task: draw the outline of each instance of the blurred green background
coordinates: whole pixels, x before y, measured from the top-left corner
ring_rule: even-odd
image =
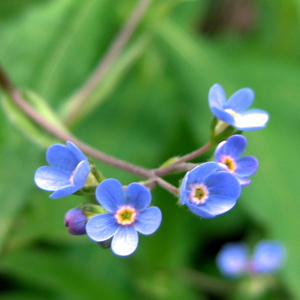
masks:
[[[133,163],[154,169],[170,157],[184,154],[203,145],[209,139],[209,126],[212,116],[207,103],[208,90],[215,83],[221,83],[228,96],[242,87],[252,87],[256,95],[253,107],[264,109],[270,113],[269,125],[263,130],[245,133],[249,144],[246,154],[258,157],[260,167],[250,186],[244,188],[236,207],[228,213],[211,220],[202,220],[177,206],[175,198],[158,187],[153,192],[153,203],[161,208],[163,215],[162,225],[155,234],[147,237],[141,235],[138,250],[130,257],[117,257],[109,250],[103,250],[85,236],[71,236],[62,223],[66,211],[80,203],[83,199],[75,196],[54,200],[34,185],[33,178],[36,168],[45,164],[45,148],[23,134],[11,121],[11,117],[2,109],[0,113],[0,266],[0,300],[53,299],[57,300],[134,299],[300,299],[300,260],[299,249],[300,207],[299,200],[300,92],[300,0],[157,0],[152,2],[134,35],[83,109],[83,113],[71,127],[72,133],[87,143],[105,152]],[[68,113],[67,103],[90,75],[114,38],[127,19],[137,2],[132,0],[0,0],[0,61],[18,87],[29,89],[44,98],[61,118]],[[282,240],[287,249],[288,259],[280,274],[275,275],[277,281],[275,290],[264,295],[246,279],[239,291],[231,292],[231,287],[237,282],[224,280],[215,266],[215,255],[225,242],[243,240],[252,245],[263,238]],[[125,184],[141,179],[97,162],[106,177],[115,177]],[[177,184],[181,176],[168,176],[170,182]]]

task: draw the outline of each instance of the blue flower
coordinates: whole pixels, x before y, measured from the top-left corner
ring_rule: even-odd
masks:
[[[247,177],[253,175],[257,170],[258,166],[258,162],[256,158],[252,156],[245,156],[241,158],[240,157],[245,150],[247,145],[247,141],[245,137],[241,135],[233,135],[226,141],[221,142],[217,147],[214,154],[215,158],[214,160],[220,164],[224,170],[229,172],[235,176],[238,180],[242,186],[246,186],[250,184],[251,180]]]
[[[249,250],[247,246],[243,243],[226,243],[221,249],[218,254],[216,258],[216,262],[219,269],[221,273],[225,276],[230,278],[234,278],[239,277],[248,272],[248,260]]]
[[[285,257],[285,249],[282,243],[278,241],[272,241],[264,240],[257,244],[255,249],[254,254],[251,265],[252,271],[256,273],[274,273],[280,269],[283,264]]]
[[[246,111],[245,110],[250,107],[253,101],[254,97],[254,93],[251,89],[247,88],[240,89],[231,96],[227,102],[226,100],[226,96],[222,86],[218,84],[214,84],[211,88],[209,92],[209,105],[212,112],[217,118],[226,123],[234,127],[239,130],[246,131],[258,130],[265,127],[269,117],[268,113],[262,110],[257,109],[253,109]]]
[[[136,250],[138,243],[138,232],[142,234],[147,235],[154,233],[160,225],[162,217],[160,209],[156,207],[148,207],[151,201],[151,195],[148,189],[140,183],[132,183],[128,185],[125,191],[119,181],[115,179],[106,179],[100,183],[96,189],[95,195],[98,202],[107,212],[93,217],[87,222],[86,229],[87,235],[93,240],[97,242],[102,242],[112,238],[111,248],[114,253],[121,256],[126,256],[131,254]]]
[[[254,275],[261,274],[269,274],[274,273],[279,270],[282,266],[285,259],[285,249],[283,244],[278,241],[273,241],[263,240],[257,244],[255,248],[253,257],[250,256],[248,247],[243,243],[228,243],[223,246],[217,255],[216,260],[217,265],[220,271],[224,276],[233,278],[235,277],[239,277],[245,274],[250,274]]]
[[[212,218],[229,210],[236,204],[236,201],[240,195],[241,191],[241,187],[234,175],[224,171],[217,172],[219,169],[219,164],[215,162],[207,162],[187,172],[183,179],[180,189],[180,200],[182,205],[186,205],[194,214],[204,218]]]
[[[37,186],[42,189],[49,191],[55,191],[49,196],[52,198],[58,198],[70,195],[82,188],[86,182],[90,169],[88,160],[78,147],[68,141],[66,146],[59,144],[55,144],[50,147],[49,148],[46,153],[46,158],[50,166],[44,166],[37,169],[34,179]]]
[[[65,214],[64,221],[65,226],[68,227],[68,232],[74,235],[81,235],[86,233],[85,226],[87,221],[87,217],[86,216],[82,211],[81,209],[77,208],[72,208]]]

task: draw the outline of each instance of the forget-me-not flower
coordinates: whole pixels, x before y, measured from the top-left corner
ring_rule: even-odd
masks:
[[[100,183],[96,189],[95,194],[96,198],[99,203],[107,212],[90,218],[86,225],[86,231],[88,236],[93,240],[97,242],[102,242],[112,238],[111,248],[114,253],[121,256],[126,256],[132,254],[136,249],[138,245],[138,232],[145,235],[149,235],[155,232],[160,225],[162,217],[161,210],[157,207],[148,207],[151,201],[151,195],[148,189],[140,183],[132,183],[128,185],[125,191],[123,187],[119,181],[115,179],[106,179]]]
[[[259,273],[274,273],[280,269],[285,259],[285,249],[282,243],[275,241],[263,240],[257,244],[254,250],[254,254],[251,265],[252,272]]]
[[[183,179],[180,189],[180,200],[182,205],[186,205],[194,214],[204,218],[211,218],[224,213],[231,209],[235,204],[241,192],[241,188],[239,183],[235,176],[225,171],[219,171],[219,164],[215,162],[207,162],[187,172]]]
[[[54,192],[49,196],[52,198],[58,198],[70,195],[74,193],[83,187],[88,177],[89,171],[90,173],[89,161],[79,148],[71,142],[67,141],[67,145],[55,144],[49,147],[46,153],[46,159],[50,166],[43,166],[37,169],[34,179],[37,186],[41,189]]]
[[[216,262],[219,269],[222,274],[227,277],[232,278],[239,277],[248,271],[248,264],[249,250],[246,244],[242,243],[226,243],[221,249],[218,254],[216,258]]]
[[[256,245],[253,256],[250,256],[248,246],[241,242],[232,243],[228,243],[223,246],[216,257],[216,263],[221,273],[225,276],[230,278],[239,277],[245,274],[269,274],[277,272],[282,266],[285,259],[285,248],[281,242],[269,240],[263,240]]]
[[[254,92],[249,88],[245,88],[241,89],[236,92],[226,101],[226,96],[222,86],[218,84],[214,84],[211,88],[209,92],[209,105],[212,112],[218,119],[234,127],[239,130],[246,131],[251,131],[260,129],[265,127],[269,118],[268,113],[262,110],[258,109],[251,109],[246,111],[251,105],[254,99]]]
[[[236,177],[242,186],[246,186],[251,183],[251,179],[245,177],[253,175],[257,170],[258,166],[258,162],[256,158],[252,156],[248,156],[240,157],[244,152],[247,145],[247,141],[245,137],[241,135],[233,135],[226,141],[221,142],[217,147],[215,151],[214,158],[215,161],[218,162],[223,169],[228,171]]]

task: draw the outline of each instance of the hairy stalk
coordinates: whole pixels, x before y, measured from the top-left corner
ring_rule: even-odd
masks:
[[[78,92],[75,95],[71,101],[71,105],[68,110],[68,114],[65,118],[65,124],[70,125],[76,118],[80,112],[82,107],[87,99],[101,82],[107,72],[116,60],[119,55],[133,34],[152,0],[140,0],[132,12],[128,20],[125,24],[121,30],[117,35],[109,48],[104,56],[101,60],[93,73]]]
[[[177,195],[177,188],[173,186],[161,178],[157,177],[153,171],[144,167],[132,164],[122,160],[116,158],[106,154],[86,144],[75,137],[67,131],[57,127],[38,113],[34,108],[24,100],[20,92],[14,85],[8,77],[0,65],[0,85],[4,91],[10,98],[26,115],[40,126],[53,135],[61,140],[66,141],[70,141],[76,144],[83,152],[92,157],[96,159],[112,166],[128,172],[141,177],[153,180],[158,184],[172,193]]]

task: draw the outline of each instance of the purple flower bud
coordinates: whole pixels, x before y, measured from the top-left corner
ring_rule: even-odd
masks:
[[[64,221],[65,226],[68,227],[69,234],[70,233],[74,235],[81,235],[86,233],[85,227],[87,220],[87,218],[83,212],[78,208],[74,208],[70,210],[65,214]]]

